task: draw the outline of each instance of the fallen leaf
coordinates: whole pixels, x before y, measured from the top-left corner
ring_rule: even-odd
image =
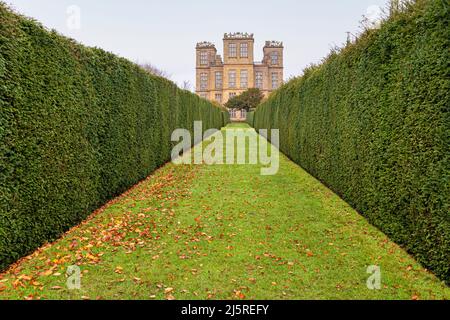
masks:
[[[77,240],[73,240],[69,246],[69,247],[71,250],[77,247],[78,245],[78,244]]]
[[[90,260],[94,262],[98,261],[99,259],[99,258],[91,254],[87,254],[87,255],[86,257]]]
[[[236,291],[235,294],[236,297],[240,299],[245,299],[245,295],[240,291]]]
[[[42,276],[48,276],[52,275],[53,272],[52,269],[50,269],[41,273]]]
[[[174,291],[174,289],[169,287],[170,288],[166,288],[165,290],[165,294],[168,294]]]
[[[15,289],[19,287],[20,286],[25,288],[25,285],[18,279],[17,279],[13,282],[13,286]]]

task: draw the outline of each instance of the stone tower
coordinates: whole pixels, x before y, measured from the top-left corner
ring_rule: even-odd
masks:
[[[267,41],[263,49],[264,57],[262,62],[254,62],[254,35],[246,33],[229,33],[224,35],[223,42],[224,53],[223,58],[217,52],[215,45],[209,42],[201,42],[196,45],[196,91],[198,95],[204,98],[221,103],[225,103],[232,97],[240,94],[250,88],[260,88],[266,97],[273,91],[277,89],[283,82],[283,60],[284,48],[282,42],[272,41]]]

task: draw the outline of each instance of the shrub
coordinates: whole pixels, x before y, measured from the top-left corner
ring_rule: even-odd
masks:
[[[254,116],[255,112],[251,111],[253,112],[248,112],[247,115],[246,122],[252,127],[254,127]]]
[[[244,109],[248,111],[255,109],[262,101],[264,99],[264,95],[259,88],[251,88],[239,95],[232,98],[227,102],[225,106],[229,109]]]
[[[202,120],[205,129],[222,127],[226,120],[219,108],[189,92],[178,89],[175,84],[163,78],[151,75],[135,64],[99,49],[85,47],[44,28],[40,24],[11,12],[4,4],[0,4],[0,269],[46,242],[54,240],[64,232],[84,219],[95,209],[148,175],[169,160],[172,146],[170,139],[172,131],[177,128],[193,129],[193,120]]]
[[[301,77],[286,84],[257,109],[254,122],[256,128],[280,128],[281,150],[288,156],[343,197],[372,223],[405,248],[420,262],[450,284],[450,116],[449,43],[448,6],[445,1],[419,1],[404,12],[393,15],[377,30],[369,30],[354,43],[330,55],[322,65],[311,68]]]

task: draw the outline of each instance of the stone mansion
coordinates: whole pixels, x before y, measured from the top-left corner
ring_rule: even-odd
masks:
[[[267,41],[263,49],[264,58],[262,62],[254,62],[254,39],[253,34],[241,33],[230,33],[224,35],[223,43],[224,53],[224,59],[218,54],[214,44],[207,42],[201,42],[196,45],[196,93],[201,97],[224,104],[231,98],[242,93],[249,88],[259,88],[267,96],[281,85],[283,81],[283,43],[276,41]]]

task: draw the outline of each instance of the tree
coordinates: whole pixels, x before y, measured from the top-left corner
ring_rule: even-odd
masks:
[[[244,92],[238,96],[232,98],[227,102],[225,106],[229,109],[244,109],[247,111],[254,109],[261,103],[264,98],[264,95],[259,88],[251,88]]]
[[[165,78],[169,80],[170,80],[170,74],[165,71],[160,69],[156,67],[150,63],[140,63],[139,65],[146,71],[151,74],[157,76]]]

